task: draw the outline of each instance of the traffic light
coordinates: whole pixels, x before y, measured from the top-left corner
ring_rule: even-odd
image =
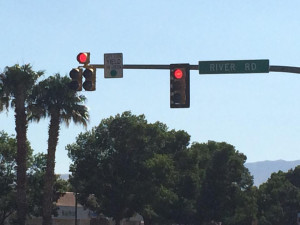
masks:
[[[69,84],[69,88],[76,91],[81,91],[82,89],[82,69],[76,68],[74,68],[70,71],[69,76],[70,76],[72,80]]]
[[[82,52],[78,54],[77,57],[77,61],[81,64],[82,64],[86,65],[90,63],[90,53],[88,52]]]
[[[190,65],[188,64],[171,64],[170,67],[170,107],[173,108],[189,108],[190,106]]]
[[[88,69],[87,67],[83,73],[84,78],[85,76],[85,80],[83,84],[83,88],[87,91],[94,91],[96,88],[96,69],[93,67],[88,67]]]

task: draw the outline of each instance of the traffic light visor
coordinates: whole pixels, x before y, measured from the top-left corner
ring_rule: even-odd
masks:
[[[83,72],[83,76],[87,79],[92,79],[93,73],[94,73],[94,69],[90,68],[88,68]]]
[[[76,68],[75,70],[75,68],[71,70],[69,74],[72,79],[78,79],[80,76],[80,70]]]
[[[70,72],[69,74],[72,79],[72,80],[69,84],[69,88],[71,88],[73,90],[77,91],[81,91],[82,89],[82,69],[77,68],[73,68]]]

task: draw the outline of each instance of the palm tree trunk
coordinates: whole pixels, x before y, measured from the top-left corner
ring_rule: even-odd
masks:
[[[17,165],[17,215],[18,225],[25,225],[26,219],[27,210],[26,191],[26,187],[27,155],[27,147],[26,143],[27,137],[27,122],[25,110],[24,98],[23,94],[19,93],[16,97],[15,114],[16,131],[17,147],[17,159],[16,157]]]
[[[60,120],[59,111],[51,112],[51,116],[49,128],[48,146],[47,163],[45,178],[44,188],[43,199],[43,225],[51,225],[52,223],[52,217],[53,195],[53,186],[54,180],[55,158],[55,154],[58,141],[60,124]]]

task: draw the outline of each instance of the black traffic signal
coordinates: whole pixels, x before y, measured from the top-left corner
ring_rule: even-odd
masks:
[[[85,80],[83,84],[83,88],[87,91],[94,91],[96,88],[96,69],[93,67],[88,67],[88,69],[87,67],[83,73],[84,78],[85,76]]]
[[[69,88],[76,91],[81,91],[82,89],[82,69],[76,68],[74,68],[70,71],[69,76],[70,76],[72,80],[69,84]]]
[[[90,53],[88,52],[82,52],[78,54],[77,57],[77,61],[82,64],[86,65],[90,63]]]
[[[170,67],[170,107],[173,108],[189,108],[190,106],[190,65],[188,64],[171,64]]]

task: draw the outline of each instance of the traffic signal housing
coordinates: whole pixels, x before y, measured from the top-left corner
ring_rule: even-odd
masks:
[[[77,61],[81,64],[88,65],[90,62],[90,53],[88,52],[82,52],[78,54],[77,57]]]
[[[72,80],[69,84],[69,88],[76,91],[81,91],[82,89],[82,69],[78,68],[74,68],[70,71],[69,76],[70,76]]]
[[[173,108],[189,108],[190,106],[190,65],[188,64],[171,64],[170,67],[170,107]]]
[[[87,67],[83,73],[83,77],[84,75],[85,80],[83,84],[83,88],[87,91],[94,91],[96,88],[96,68],[92,67],[88,67],[88,69]]]

